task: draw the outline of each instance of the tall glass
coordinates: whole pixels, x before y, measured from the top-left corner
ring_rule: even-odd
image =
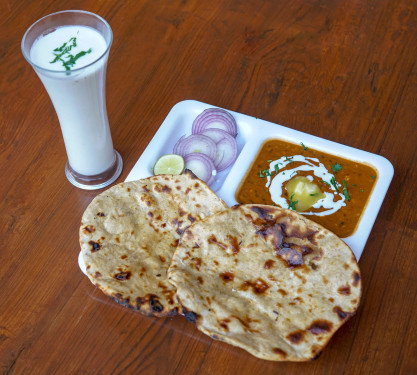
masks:
[[[114,149],[107,115],[105,91],[106,70],[109,52],[113,36],[110,26],[104,19],[90,12],[71,10],[56,13],[46,16],[36,22],[26,31],[21,44],[23,55],[33,68],[41,80],[53,104],[59,120],[63,136],[68,159],[65,168],[66,177],[73,185],[87,190],[100,189],[114,182],[121,173],[123,164],[120,154]],[[66,53],[67,59],[57,56],[63,52],[55,52],[61,65],[55,64],[49,59],[41,63],[33,57],[40,54],[38,44],[41,38],[48,36],[49,40],[63,30],[63,26],[75,26],[85,30],[85,25],[99,33],[100,40],[105,40],[102,51],[99,55],[90,54],[90,60],[85,66],[81,61],[87,58],[76,56],[71,63],[71,51]],[[76,41],[76,37],[61,45],[62,41],[56,40],[57,50]],[[86,55],[94,49],[95,39],[91,39],[92,49],[82,52]]]

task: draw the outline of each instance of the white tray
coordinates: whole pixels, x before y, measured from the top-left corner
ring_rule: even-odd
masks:
[[[265,140],[271,138],[278,138],[299,144],[301,142],[309,147],[349,159],[368,163],[378,170],[378,176],[375,186],[356,230],[352,236],[342,239],[351,247],[358,261],[362,253],[393,176],[393,166],[388,160],[381,156],[340,144],[269,122],[232,111],[228,111],[234,116],[238,125],[238,132],[237,139],[239,155],[235,163],[226,170],[219,173],[211,187],[216,193],[221,198],[230,206],[236,204],[235,193],[240,183]],[[176,104],[171,110],[127,177],[125,181],[131,181],[151,176],[154,163],[163,154],[172,153],[173,147],[181,135],[190,135],[192,122],[203,110],[215,106],[192,100],[186,100]],[[79,257],[80,266],[83,270],[82,258]]]

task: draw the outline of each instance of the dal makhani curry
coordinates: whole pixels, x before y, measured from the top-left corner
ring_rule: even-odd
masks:
[[[285,208],[289,208],[297,211],[332,231],[340,237],[345,238],[350,236],[354,233],[377,179],[377,171],[370,165],[312,149],[303,143],[297,144],[271,138],[264,143],[239,188],[236,195],[237,202],[241,204],[251,203],[275,205]]]

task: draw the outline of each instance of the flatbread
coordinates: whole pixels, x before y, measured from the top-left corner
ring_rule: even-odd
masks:
[[[106,294],[121,304],[147,315],[158,316],[170,316],[181,312],[181,308],[175,297],[175,288],[167,281],[166,274],[172,255],[185,228],[196,221],[225,209],[227,205],[211,191],[207,185],[190,172],[186,171],[182,176],[160,175],[136,181],[118,184],[97,196],[87,208],[83,215],[80,230],[80,243],[88,278]]]
[[[177,288],[177,297],[183,306],[184,315],[191,321],[196,323],[198,329],[211,337],[239,347],[262,359],[278,361],[303,361],[316,358],[334,333],[358,309],[361,293],[361,276],[356,260],[350,248],[333,233],[293,211],[265,205],[243,205],[235,206],[192,225],[185,231],[172,259],[168,274],[169,281]]]

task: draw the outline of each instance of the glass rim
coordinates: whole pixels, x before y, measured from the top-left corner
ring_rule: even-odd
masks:
[[[66,74],[69,72],[66,70],[56,70],[45,68],[33,62],[33,61],[30,57],[30,55],[25,52],[24,44],[30,31],[39,23],[43,20],[50,17],[60,14],[67,13],[81,13],[92,16],[98,19],[103,22],[110,32],[110,40],[105,51],[98,57],[90,63],[81,67],[69,70],[72,72],[78,72],[84,69],[93,65],[104,57],[109,51],[111,47],[113,39],[113,32],[109,24],[105,19],[98,15],[94,13],[86,11],[80,10],[65,10],[63,11],[55,12],[47,15],[39,19],[29,26],[24,35],[21,42],[21,47],[22,53],[25,58],[31,66],[41,71],[49,73],[60,74],[64,73]]]

